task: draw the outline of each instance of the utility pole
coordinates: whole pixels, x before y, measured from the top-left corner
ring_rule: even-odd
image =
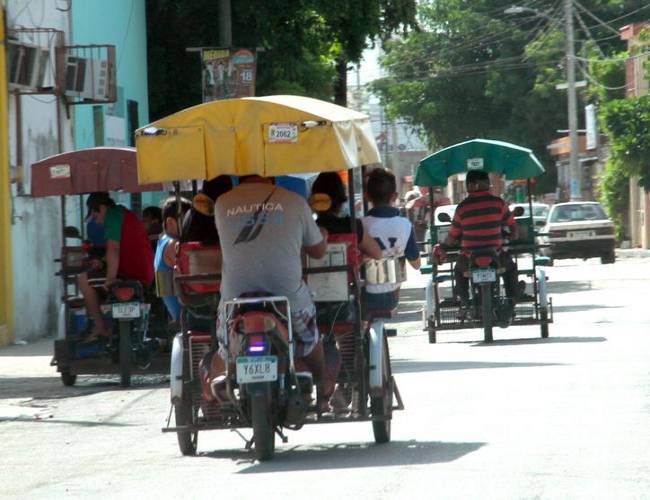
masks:
[[[222,48],[230,48],[232,45],[232,19],[231,0],[218,0],[219,24],[219,43]]]
[[[577,105],[575,66],[575,51],[574,36],[573,13],[573,5],[572,0],[564,0],[565,27],[566,41],[567,86],[568,123],[570,143],[569,166],[570,200],[580,200],[582,197],[581,169],[578,160]]]

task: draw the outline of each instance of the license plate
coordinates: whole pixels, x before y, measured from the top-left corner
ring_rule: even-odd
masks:
[[[571,231],[567,232],[567,239],[581,240],[593,238],[595,235],[594,231]]]
[[[249,356],[245,357],[238,357],[236,360],[236,367],[237,383],[240,384],[262,382],[268,382],[277,380],[277,356]]]
[[[140,303],[136,302],[129,302],[131,303],[112,304],[112,314],[113,318],[119,319],[128,318],[136,318],[140,317]]]
[[[475,283],[487,283],[496,281],[496,270],[493,268],[486,268],[484,269],[474,269],[472,272],[472,281]]]

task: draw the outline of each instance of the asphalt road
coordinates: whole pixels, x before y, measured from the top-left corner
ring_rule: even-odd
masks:
[[[50,365],[51,341],[0,349],[0,498],[337,498],[481,498],[617,499],[650,497],[650,259],[628,258],[604,267],[597,261],[560,261],[548,271],[556,318],[548,339],[540,339],[538,326],[496,329],[494,344],[482,344],[479,329],[439,334],[439,344],[429,345],[419,322],[424,280],[413,275],[404,293],[397,324],[399,336],[390,340],[393,368],[407,409],[394,415],[392,443],[375,446],[370,423],[311,426],[289,434],[289,444],[281,445],[273,462],[257,464],[238,435],[223,430],[200,434],[198,457],[181,457],[174,435],[161,433],[169,412],[167,381],[162,378],[137,377],[133,389],[123,391],[112,378],[83,379],[73,388],[64,388]]]

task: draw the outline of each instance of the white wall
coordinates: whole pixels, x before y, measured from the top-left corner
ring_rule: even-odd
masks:
[[[58,306],[62,288],[60,279],[54,275],[60,265],[53,262],[60,254],[61,240],[61,221],[60,200],[56,198],[35,199],[28,196],[30,189],[29,167],[35,161],[59,152],[59,144],[63,151],[73,149],[72,121],[66,117],[65,109],[61,107],[61,138],[59,142],[57,122],[57,102],[54,95],[23,96],[9,95],[9,121],[10,161],[15,173],[21,170],[25,195],[18,194],[18,183],[12,183],[12,233],[14,300],[14,331],[16,340],[28,340],[55,333]],[[15,0],[7,3],[8,28],[54,28],[64,32],[67,40],[69,28],[68,13],[56,9],[57,2],[49,0]],[[17,130],[16,113],[16,100],[20,98],[22,123],[21,131]],[[18,133],[22,138],[22,165],[18,165],[20,155],[17,149]],[[42,38],[33,41],[45,44]],[[73,205],[70,210],[76,214]],[[70,199],[70,205],[76,202]]]

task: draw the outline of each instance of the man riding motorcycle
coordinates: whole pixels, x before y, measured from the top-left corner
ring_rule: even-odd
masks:
[[[517,297],[517,267],[510,255],[502,249],[503,243],[503,227],[508,227],[510,231],[509,239],[517,239],[518,233],[516,222],[505,201],[489,192],[490,180],[487,172],[476,170],[467,172],[466,185],[468,196],[457,207],[449,234],[443,245],[456,246],[461,243],[461,252],[454,269],[456,284],[456,290],[463,312],[469,311],[469,279],[464,275],[469,267],[471,253],[479,251],[496,251],[501,265],[505,269],[503,276],[506,295],[512,302],[513,308]],[[445,255],[443,248],[439,244],[434,247],[434,255],[439,259],[444,259]]]
[[[272,179],[253,175],[240,178],[240,185],[217,199],[215,211],[215,220],[220,239],[223,261],[221,289],[222,304],[247,293],[264,292],[288,297],[291,308],[291,318],[295,341],[295,356],[304,362],[319,383],[319,403],[324,407],[333,391],[334,382],[326,379],[323,347],[316,324],[316,309],[307,286],[302,277],[301,250],[316,259],[324,257],[327,248],[326,231],[317,227],[308,204],[300,196],[285,189],[274,185]],[[223,324],[218,333],[223,336]]]

